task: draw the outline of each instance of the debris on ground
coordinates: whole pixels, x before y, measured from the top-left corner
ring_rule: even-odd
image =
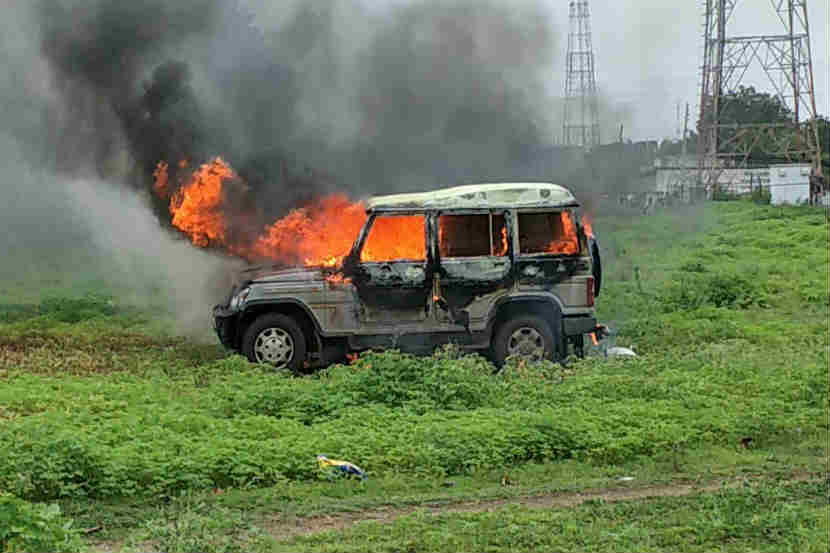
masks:
[[[367,480],[367,475],[362,469],[350,462],[346,461],[328,459],[325,455],[318,455],[317,458],[318,465],[321,470],[333,476],[356,476],[363,480]]]
[[[605,352],[606,357],[636,357],[638,356],[632,349],[623,347],[616,346],[614,347],[608,348]]]

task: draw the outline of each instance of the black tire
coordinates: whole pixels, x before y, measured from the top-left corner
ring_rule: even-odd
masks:
[[[593,274],[595,283],[594,290],[594,297],[597,298],[600,294],[602,283],[602,265],[599,245],[595,238],[591,238],[590,243],[590,247],[592,259]]]
[[[279,369],[286,369],[296,373],[303,369],[307,351],[307,340],[302,330],[295,320],[288,316],[276,313],[268,313],[257,318],[247,327],[242,340],[242,352],[251,362],[269,364]],[[268,336],[262,335],[270,330],[274,334],[291,337],[293,352],[290,357],[284,365],[279,365],[275,362],[269,361],[263,354],[263,343],[259,340],[267,340]]]
[[[544,348],[543,358],[549,360],[557,360],[561,359],[560,350],[560,334],[559,329],[554,330],[546,320],[539,316],[529,314],[516,316],[500,324],[496,330],[491,343],[491,354],[493,361],[500,370],[510,354],[511,341],[516,333],[522,329],[531,329],[537,333],[543,344]]]

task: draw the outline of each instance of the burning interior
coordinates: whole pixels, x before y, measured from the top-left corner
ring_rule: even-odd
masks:
[[[576,226],[571,215],[566,211],[555,213],[550,212],[540,213],[531,213],[519,214],[519,245],[520,253],[524,255],[553,254],[572,255],[580,253],[580,246]]]
[[[508,253],[508,238],[505,214],[442,215],[439,218],[439,250],[442,259],[449,258],[480,257],[505,257]]]
[[[400,216],[378,216],[374,221],[361,251],[361,262],[379,262],[399,260],[426,261],[426,251],[425,234],[426,224],[424,215],[404,215]]]

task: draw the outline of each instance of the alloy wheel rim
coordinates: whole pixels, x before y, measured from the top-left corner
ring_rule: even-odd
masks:
[[[261,331],[256,338],[254,345],[254,351],[257,362],[271,365],[277,368],[283,368],[289,364],[293,358],[295,349],[293,339],[289,333],[281,328],[268,328]]]
[[[540,332],[536,329],[532,327],[521,327],[513,332],[508,340],[507,349],[508,357],[513,356],[534,361],[541,361],[544,357],[545,348],[544,339]]]

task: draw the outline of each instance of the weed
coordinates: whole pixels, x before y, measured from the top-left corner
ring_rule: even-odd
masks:
[[[209,506],[203,502],[196,500],[189,494],[184,493],[168,506],[162,507],[150,518],[143,523],[139,529],[131,538],[127,546],[127,550],[144,550],[146,544],[151,544],[154,549],[168,553],[228,553],[260,550],[271,544],[272,540],[248,520],[241,511],[216,505]]]
[[[62,516],[58,505],[34,505],[7,493],[0,492],[0,551],[7,552],[28,551],[47,552],[63,552],[70,553],[82,550],[82,543],[77,530],[72,528],[72,521]]]
[[[639,502],[611,502],[598,499],[587,501],[575,509],[565,510],[513,507],[483,512],[434,515],[419,513],[401,518],[391,523],[363,523],[345,531],[324,533],[290,540],[278,545],[276,551],[584,551],[662,551],[671,550],[694,551],[827,551],[827,530],[826,483],[766,484],[758,486],[723,489],[717,492],[687,497],[653,499]]]

